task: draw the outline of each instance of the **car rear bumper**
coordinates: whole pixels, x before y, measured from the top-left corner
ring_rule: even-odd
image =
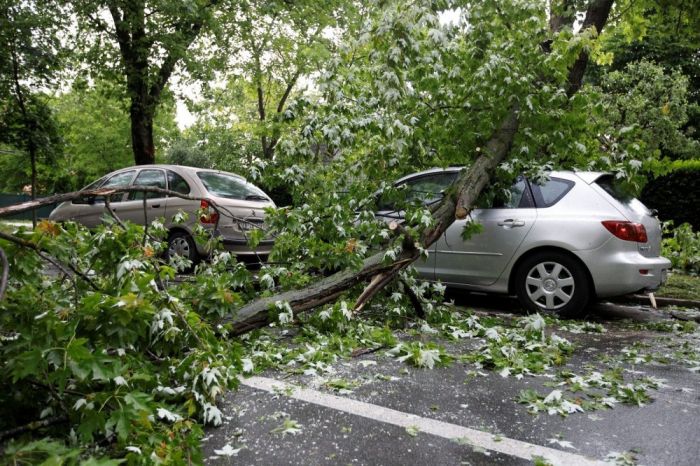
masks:
[[[220,239],[223,249],[236,255],[239,260],[247,262],[250,261],[266,261],[274,245],[274,239],[267,239],[261,240],[255,248],[251,248],[247,239],[239,237],[233,237],[223,234],[219,231],[213,231],[212,235]],[[205,244],[197,242],[198,253],[202,256],[208,256],[210,252],[207,248]]]
[[[644,290],[652,291],[660,287],[666,280],[668,270],[671,266],[671,262],[663,257],[644,257],[637,251],[606,250],[605,245],[595,250],[583,251],[575,251],[576,255],[585,263],[591,273],[597,297],[607,297],[623,295]]]
[[[252,257],[263,256],[267,257],[271,251],[274,244],[274,240],[262,240],[255,248],[251,248],[246,239],[239,239],[222,237],[222,243],[225,250],[235,253],[238,256],[250,256]]]

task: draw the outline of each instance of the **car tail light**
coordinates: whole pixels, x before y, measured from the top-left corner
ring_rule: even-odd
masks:
[[[608,220],[602,222],[603,226],[615,236],[620,239],[627,241],[630,241],[642,243],[646,243],[648,239],[645,227],[639,223],[634,223],[627,221],[622,221]]]
[[[210,204],[207,200],[201,200],[200,205],[200,209],[202,213],[200,217],[200,222],[204,224],[216,224],[219,219],[219,215],[216,211]]]

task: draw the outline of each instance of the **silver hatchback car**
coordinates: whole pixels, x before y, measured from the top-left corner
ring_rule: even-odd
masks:
[[[247,235],[250,230],[264,227],[265,209],[276,205],[263,191],[240,176],[227,172],[174,165],[143,165],[123,169],[113,172],[88,185],[84,190],[88,189],[144,186],[157,187],[200,198],[205,200],[191,200],[155,193],[129,192],[116,194],[110,197],[110,206],[120,219],[142,224],[161,218],[165,218],[165,227],[169,230],[168,245],[168,254],[183,256],[193,261],[208,254],[204,246],[193,241],[193,229],[197,223],[212,231],[214,235],[220,236],[225,249],[233,252],[242,260],[265,260],[275,242],[271,239],[263,239],[255,250],[248,245]],[[62,203],[50,215],[50,219],[56,221],[72,220],[89,227],[96,227],[107,214],[104,198],[92,196]],[[173,218],[180,210],[188,214],[188,220],[183,223],[173,222]],[[213,201],[221,210],[218,214],[207,200]],[[144,213],[144,195],[147,208]]]
[[[449,286],[475,291],[517,295],[523,306],[532,311],[552,311],[566,317],[580,315],[591,298],[604,298],[658,288],[665,280],[671,262],[660,255],[661,231],[660,222],[641,202],[620,192],[612,174],[592,172],[551,172],[548,181],[538,185],[521,176],[512,187],[506,199],[493,201],[490,208],[474,209],[468,219],[455,221],[441,238],[430,247],[428,259],[416,263],[420,276],[426,280],[440,281]],[[457,178],[460,168],[430,170],[410,175],[396,182],[396,186],[407,186],[406,198],[429,203],[440,199],[444,190]],[[388,219],[403,216],[391,205],[380,202],[378,216]],[[483,226],[481,231],[464,240],[462,234],[466,222],[477,222]]]

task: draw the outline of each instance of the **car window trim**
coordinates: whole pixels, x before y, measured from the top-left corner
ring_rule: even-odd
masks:
[[[521,204],[523,203],[523,200],[527,198],[527,205],[523,206],[519,204],[517,208],[535,208],[536,206],[534,194],[530,181],[527,177],[523,176],[523,177],[528,195],[526,196],[524,195],[520,203]]]

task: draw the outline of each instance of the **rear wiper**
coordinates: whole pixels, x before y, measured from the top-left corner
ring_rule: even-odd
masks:
[[[268,198],[264,196],[252,194],[253,195],[247,195],[245,198],[245,200],[251,200],[264,201],[268,201]]]

